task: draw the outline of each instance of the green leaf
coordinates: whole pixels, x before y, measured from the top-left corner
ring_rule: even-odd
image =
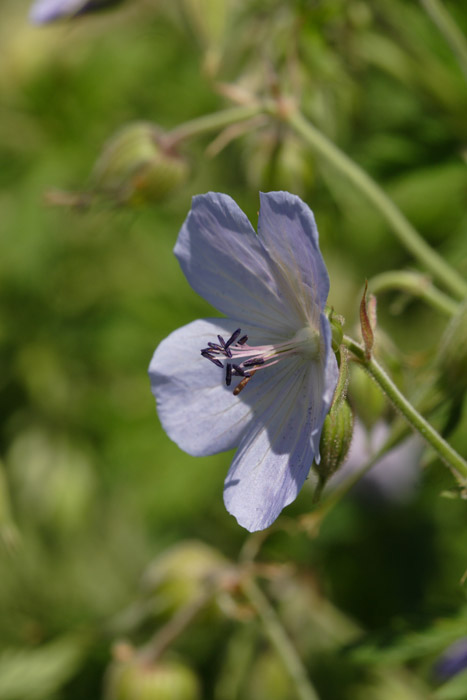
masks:
[[[361,642],[348,649],[347,653],[351,656],[352,660],[362,664],[395,664],[404,663],[413,659],[422,658],[427,655],[439,653],[450,644],[465,635],[467,623],[467,610],[463,609],[458,617],[440,620],[430,627],[406,633],[395,633],[390,637],[386,634],[384,639],[378,636],[367,637]]]
[[[82,637],[65,637],[32,649],[7,649],[0,656],[0,699],[5,700],[47,700],[74,675],[81,663],[84,653],[85,645]]]

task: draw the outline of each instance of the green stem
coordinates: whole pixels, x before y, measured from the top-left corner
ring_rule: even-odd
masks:
[[[345,335],[344,343],[380,386],[394,406],[404,417],[414,429],[420,433],[433,448],[439,456],[453,471],[463,486],[467,485],[467,463],[439,434],[423,417],[403,395],[384,370],[374,358],[366,359],[364,350],[360,345]]]
[[[453,268],[427,244],[394,203],[376,182],[358,165],[344,153],[313,125],[296,109],[291,109],[280,112],[280,107],[272,105],[267,106],[268,111],[283,119],[320,155],[339,172],[350,180],[358,190],[364,194],[381,213],[404,246],[424,265],[429,272],[441,282],[457,297],[464,299],[467,295],[467,283],[457,271]]]
[[[219,130],[236,123],[248,120],[264,112],[264,106],[260,103],[256,103],[246,106],[236,107],[205,115],[187,122],[166,133],[164,139],[165,144],[169,148],[175,146],[185,139],[204,133]]]
[[[420,0],[421,4],[434,22],[450,47],[456,57],[461,68],[467,79],[467,43],[466,39],[454,20],[444,6],[439,0]]]
[[[409,271],[389,271],[381,274],[374,277],[369,280],[369,290],[375,294],[389,290],[395,289],[399,289],[409,293],[422,299],[444,314],[450,317],[456,314],[460,306],[450,297],[436,288],[428,277],[420,273]]]
[[[308,677],[305,666],[298,655],[273,607],[254,580],[248,578],[242,584],[243,591],[256,611],[270,640],[289,673],[297,691],[297,697],[301,700],[320,700]]]

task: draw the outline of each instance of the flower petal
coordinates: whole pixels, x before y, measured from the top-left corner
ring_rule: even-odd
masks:
[[[269,259],[248,219],[235,202],[227,195],[212,192],[193,198],[192,208],[182,227],[174,251],[192,288],[223,313],[242,322],[281,332],[290,330],[298,325],[291,320],[292,312],[283,299]]]
[[[222,370],[200,355],[200,350],[220,334],[227,339],[237,327],[237,323],[227,319],[205,319],[195,321],[175,331],[159,344],[148,367],[152,390],[157,400],[158,413],[162,424],[169,437],[188,453],[197,456],[208,455],[227,450],[238,445],[242,434],[251,419],[250,403],[243,401],[244,393],[235,398],[232,387],[226,387]],[[253,402],[261,393],[268,378],[259,373],[249,387],[248,395]]]
[[[36,24],[43,24],[54,21],[59,19],[72,17],[103,8],[108,5],[116,4],[118,0],[36,0],[31,9],[29,17],[32,22]]]
[[[276,266],[285,286],[288,290],[287,295],[290,304],[299,303],[302,308],[306,309],[308,318],[316,318],[316,309],[323,310],[329,293],[329,277],[319,247],[318,231],[312,211],[299,197],[285,192],[260,193],[260,208],[258,224],[258,236]]]
[[[37,0],[32,7],[30,11],[30,18],[33,23],[40,24],[50,22],[62,17],[68,16],[79,10],[84,3],[84,0]]]
[[[335,386],[334,375],[337,382],[337,368],[331,361],[326,375],[320,363],[304,363],[300,357],[294,357],[283,361],[277,370],[274,383],[252,405],[252,420],[250,426],[243,436],[225,482],[224,499],[227,510],[237,518],[239,524],[251,531],[265,529],[277,518],[283,508],[296,498],[309,472],[313,459],[317,454],[322,427]],[[334,383],[333,387],[327,385],[330,376]]]

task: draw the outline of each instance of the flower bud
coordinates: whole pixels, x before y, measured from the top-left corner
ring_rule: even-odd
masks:
[[[467,387],[467,299],[460,306],[456,315],[452,318],[443,335],[441,341],[437,359],[437,364],[440,369],[440,382],[446,392],[455,400],[463,395]]]
[[[186,181],[188,174],[188,163],[172,149],[164,145],[162,131],[153,124],[142,122],[127,124],[108,141],[94,167],[92,175],[92,186],[95,193],[103,195],[121,204],[135,205],[146,202],[159,202],[168,196]]]
[[[342,400],[335,409],[331,409],[324,422],[320,445],[321,460],[319,465],[315,466],[315,469],[324,483],[336,472],[343,462],[348,452],[351,443],[353,431],[353,415],[347,400]]]
[[[346,400],[346,396],[349,376],[349,368],[346,348],[340,347],[340,360],[339,377],[330,411],[324,421],[320,444],[321,462],[314,465],[314,470],[318,474],[320,482],[317,489],[321,489],[332,475],[336,472],[345,459],[351,443],[353,431],[353,415],[350,407]]]
[[[201,696],[198,678],[190,668],[180,662],[170,661],[160,661],[153,664],[142,663],[136,656],[125,661],[116,661],[112,663],[107,674],[105,700],[199,700]]]
[[[150,565],[143,578],[144,590],[154,597],[157,611],[172,614],[182,607],[192,602],[201,595],[210,579],[226,569],[227,562],[220,552],[201,542],[193,540],[182,542],[165,551]]]

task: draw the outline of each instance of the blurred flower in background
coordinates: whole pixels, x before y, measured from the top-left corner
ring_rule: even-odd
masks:
[[[415,493],[420,479],[419,459],[423,448],[422,440],[416,436],[411,436],[385,453],[358,482],[354,488],[354,492],[366,500],[390,503],[405,503],[411,499]],[[339,470],[329,482],[329,488],[332,488],[364,467],[384,446],[390,435],[390,427],[385,421],[380,420],[370,428],[366,427],[358,417],[354,423],[354,429],[352,441],[347,457]]]
[[[111,7],[119,4],[124,0],[37,0],[30,9],[30,20],[36,24],[43,24],[61,19],[69,18],[81,15],[86,13]]]
[[[446,649],[436,662],[434,667],[435,675],[441,680],[445,681],[457,674],[467,669],[467,637],[463,637],[452,644]]]

